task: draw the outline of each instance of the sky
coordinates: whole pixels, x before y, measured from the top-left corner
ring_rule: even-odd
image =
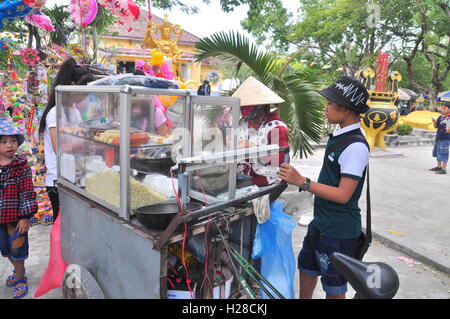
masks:
[[[165,12],[169,14],[169,22],[180,25],[185,30],[201,38],[212,34],[219,31],[237,30],[244,34],[248,35],[248,33],[244,31],[240,25],[240,21],[244,19],[248,10],[248,5],[238,6],[233,12],[227,13],[222,12],[220,8],[220,0],[212,0],[211,5],[204,5],[201,0],[190,0],[185,2],[187,2],[200,8],[200,12],[193,15],[189,15],[178,10],[179,9],[174,9],[171,11],[164,11],[159,9],[152,8],[150,12],[163,18]],[[298,0],[282,0],[284,6],[294,12],[298,6]],[[46,7],[53,7],[55,3],[60,4],[69,4],[70,0],[46,0]],[[143,8],[147,10],[147,6]]]

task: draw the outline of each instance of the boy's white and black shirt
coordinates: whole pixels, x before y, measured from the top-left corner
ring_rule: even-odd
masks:
[[[332,238],[339,239],[353,239],[358,237],[361,232],[361,221],[360,210],[358,202],[361,195],[365,177],[365,171],[369,158],[369,146],[360,128],[360,124],[356,123],[336,131],[330,137],[326,149],[330,149],[348,137],[357,135],[362,138],[356,137],[344,143],[337,148],[324,158],[323,165],[317,182],[334,187],[338,187],[343,176],[348,177],[358,180],[357,186],[349,201],[343,204],[334,202],[315,196],[314,201],[314,218],[313,223],[319,230],[323,234]]]
[[[338,162],[341,168],[341,175],[358,179],[362,177],[365,169],[369,161],[370,155],[369,149],[365,143],[356,141],[352,143],[341,153],[339,157]],[[359,129],[361,124],[357,123],[338,130],[333,133],[333,137],[336,137],[351,131]],[[329,155],[329,159],[333,160],[333,153]]]

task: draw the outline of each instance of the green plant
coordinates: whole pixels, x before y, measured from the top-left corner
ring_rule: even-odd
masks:
[[[236,68],[236,75],[241,71],[243,66],[260,81],[270,88],[286,101],[280,105],[279,112],[281,117],[289,127],[289,137],[291,149],[296,157],[298,155],[302,158],[313,153],[313,147],[309,141],[320,142],[324,122],[323,111],[324,107],[323,100],[315,90],[323,85],[319,74],[309,70],[298,71],[292,65],[298,55],[303,50],[300,50],[287,59],[279,59],[271,53],[260,51],[245,37],[239,33],[231,31],[231,32],[220,32],[202,39],[196,46],[197,51],[195,57],[197,61],[210,57],[216,57],[231,63],[238,61]]]
[[[399,124],[396,130],[398,135],[404,136],[402,135],[408,135],[412,133],[413,127],[411,125],[407,124]]]

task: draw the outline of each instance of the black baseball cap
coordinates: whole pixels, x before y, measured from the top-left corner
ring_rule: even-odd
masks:
[[[359,81],[355,79],[348,76],[343,76],[328,87],[318,92],[319,94],[341,106],[348,108],[360,114],[365,113],[369,108],[367,102],[369,98],[369,94],[367,90],[363,84]]]

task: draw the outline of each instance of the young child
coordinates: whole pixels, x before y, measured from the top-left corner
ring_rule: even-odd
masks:
[[[29,220],[38,210],[36,199],[36,194],[33,189],[33,183],[31,170],[28,165],[26,157],[14,155],[18,148],[24,141],[23,135],[4,119],[0,119],[0,250],[3,257],[7,257],[14,267],[13,273],[6,279],[6,287],[14,287],[14,291],[13,298],[18,299],[23,298],[28,292],[27,279],[25,276],[25,269],[24,262],[28,257],[28,238]]]
[[[309,191],[315,195],[314,204],[314,219],[309,225],[298,260],[298,266],[300,273],[300,299],[311,299],[317,282],[317,277],[321,275],[321,283],[328,299],[345,299],[345,294],[347,290],[347,283],[330,262],[333,252],[339,252],[353,257],[356,249],[357,239],[361,232],[361,218],[358,203],[363,187],[366,169],[369,159],[369,147],[360,128],[360,115],[368,110],[367,102],[369,95],[362,83],[345,75],[327,88],[318,92],[327,99],[326,116],[330,124],[339,124],[340,128],[329,136],[327,149],[331,150],[334,145],[338,145],[330,154],[324,157],[322,168],[317,182],[312,181],[287,164],[282,164],[280,170],[280,177],[289,183],[300,187],[298,191]]]
[[[437,130],[435,142],[433,149],[433,157],[436,157],[437,162],[437,166],[429,170],[433,171],[437,174],[447,174],[446,169],[449,157],[450,131],[450,102],[444,102],[441,111],[442,116],[439,116],[437,120],[433,118],[434,125]]]

